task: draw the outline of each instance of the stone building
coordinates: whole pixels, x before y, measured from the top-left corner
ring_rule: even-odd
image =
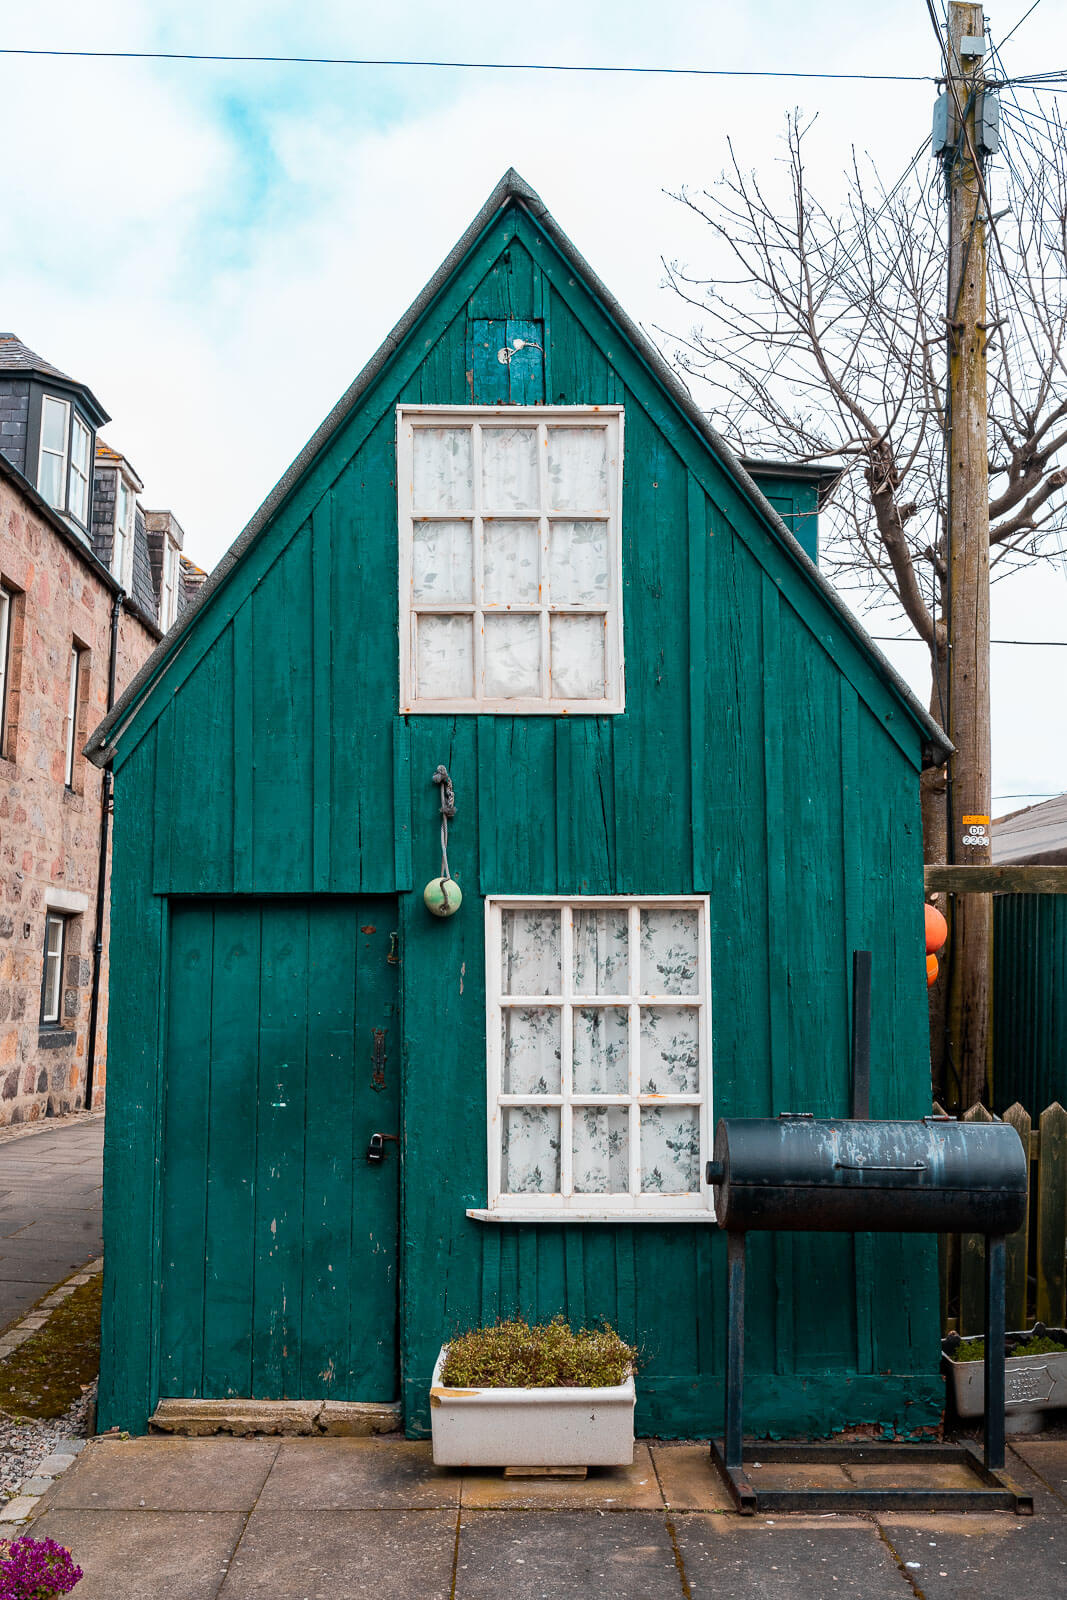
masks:
[[[181,608],[183,593],[182,529],[170,512],[144,511],[136,499],[144,486],[125,456],[95,438],[108,416],[90,390],[38,357],[11,334],[0,335],[0,1125],[103,1104],[106,1073],[108,896],[110,781],[81,754],[88,734],[134,675]]]

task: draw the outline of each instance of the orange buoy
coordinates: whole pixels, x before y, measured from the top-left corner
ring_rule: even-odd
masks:
[[[936,981],[938,976],[939,968],[938,957],[934,954],[928,954],[926,959],[927,969],[927,981],[928,987],[932,987]]]
[[[946,919],[936,907],[930,904],[924,904],[925,920],[926,951],[928,955],[941,949],[944,945],[948,936],[948,927]]]

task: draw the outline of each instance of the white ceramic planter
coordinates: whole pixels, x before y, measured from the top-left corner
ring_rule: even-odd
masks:
[[[434,1463],[448,1466],[543,1467],[629,1465],[633,1462],[635,1389],[632,1373],[620,1386],[593,1388],[448,1388],[441,1384],[441,1373],[446,1353],[443,1347],[435,1364],[430,1395]]]
[[[1033,1356],[1011,1356],[1005,1360],[1005,1414],[1008,1432],[1024,1432],[1042,1427],[1042,1414],[1049,1409],[1067,1406],[1067,1351]],[[978,1417],[984,1415],[984,1362],[956,1362],[945,1352],[942,1359],[952,1385],[957,1414],[961,1417]],[[1010,1337],[1021,1339],[1028,1337],[1027,1333],[1012,1333]],[[1062,1330],[1049,1330],[1057,1334]]]

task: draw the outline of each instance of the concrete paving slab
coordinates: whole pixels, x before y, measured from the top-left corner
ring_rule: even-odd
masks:
[[[733,1509],[733,1502],[710,1458],[707,1442],[695,1444],[654,1444],[650,1449],[666,1505],[673,1510],[696,1511],[729,1511]]]
[[[260,1509],[320,1509],[324,1510],[421,1509],[458,1507],[460,1500],[460,1474],[433,1467],[430,1443],[401,1440],[334,1438],[296,1438],[279,1441],[277,1454],[258,1501]]]
[[[456,1512],[439,1510],[407,1511],[322,1511],[259,1509],[251,1515],[218,1600],[359,1600],[373,1595],[374,1600],[449,1600],[455,1548]]]
[[[935,1517],[907,1520],[903,1514],[878,1518],[884,1534],[915,1586],[929,1600],[1017,1600],[1026,1594],[1037,1600],[1051,1600],[1067,1592],[1067,1531],[1061,1518],[1018,1517],[1006,1512],[999,1517]]]
[[[49,1125],[19,1138],[0,1142],[0,1328],[29,1311],[43,1292],[78,1270],[102,1251],[101,1203],[103,1116],[80,1122]]]
[[[753,1452],[756,1459],[745,1461],[745,1473],[756,1488],[770,1490],[813,1489],[845,1489],[851,1486],[851,1481],[841,1466],[834,1462],[816,1462],[798,1463],[760,1462],[756,1445]]]
[[[875,1526],[861,1519],[832,1515],[822,1518],[790,1516],[754,1519],[697,1513],[679,1516],[674,1520],[675,1535],[692,1600],[914,1600],[914,1593]],[[968,1600],[962,1591],[953,1600]]]
[[[63,1508],[233,1512],[250,1510],[261,1492],[279,1447],[273,1440],[197,1440],[145,1437],[126,1440],[101,1438],[91,1442],[67,1473],[57,1481],[49,1505]]]
[[[1012,1450],[1055,1494],[1067,1502],[1067,1439],[1035,1440],[1013,1441]]]
[[[560,1510],[595,1509],[609,1511],[662,1509],[663,1502],[647,1443],[636,1443],[633,1466],[590,1468],[586,1479],[560,1478],[505,1478],[501,1471],[480,1473],[465,1471],[462,1476],[461,1502],[465,1510],[471,1508]]]
[[[985,1487],[979,1478],[964,1463],[912,1463],[899,1462],[890,1464],[870,1464],[848,1463],[847,1474],[858,1486],[871,1489],[892,1487],[917,1488],[973,1489]]]
[[[75,1590],[79,1600],[215,1600],[246,1520],[242,1514],[192,1512],[94,1511],[68,1508],[52,1510],[31,1525],[34,1538],[51,1538],[68,1547],[85,1575]]]
[[[456,1568],[455,1600],[563,1600],[602,1600],[674,1600],[684,1594],[665,1517],[662,1513],[634,1511],[609,1516],[587,1511],[562,1515],[540,1512],[463,1511]]]

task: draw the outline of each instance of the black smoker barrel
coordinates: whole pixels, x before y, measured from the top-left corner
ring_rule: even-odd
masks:
[[[937,1116],[915,1121],[817,1119],[809,1114],[787,1114],[777,1118],[720,1120],[705,1178],[715,1191],[717,1223],[728,1232],[726,1416],[723,1445],[713,1442],[712,1452],[741,1509],[851,1508],[876,1502],[876,1491],[860,1489],[768,1494],[757,1491],[744,1474],[742,1459],[745,1239],[748,1230],[968,1232],[986,1236],[985,1473],[983,1491],[892,1491],[894,1502],[924,1509],[975,1509],[980,1505],[1032,1510],[1032,1502],[998,1473],[1004,1463],[1004,1302],[1005,1236],[1020,1227],[1026,1212],[1027,1157],[1015,1128],[1006,1123],[961,1123]],[[908,1447],[916,1458],[945,1460],[951,1447]],[[784,1447],[760,1447],[765,1460]]]
[[[856,1121],[787,1116],[774,1119],[735,1119],[719,1121],[707,1179],[715,1188],[717,1221],[725,1229],[961,1232],[1008,1234],[1019,1228],[1026,1212],[1027,1164],[1021,1141],[1010,1123],[961,1123],[935,1118],[918,1121]]]

